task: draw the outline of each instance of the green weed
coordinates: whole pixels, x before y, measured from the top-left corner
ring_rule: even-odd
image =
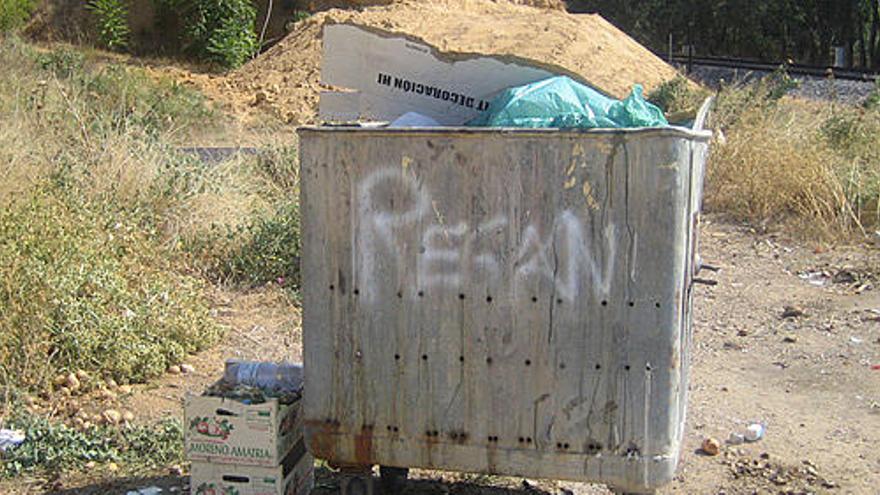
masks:
[[[28,20],[37,6],[37,2],[33,0],[0,0],[0,33],[10,31],[20,27]]]
[[[98,463],[121,462],[130,468],[138,467],[153,468],[181,462],[183,457],[183,431],[180,422],[174,419],[167,419],[152,425],[138,426],[122,429],[107,427],[95,427],[82,431],[77,430],[60,423],[53,422],[43,417],[21,415],[10,420],[6,426],[24,431],[26,438],[25,442],[4,454],[4,461],[0,470],[5,478],[27,473],[59,473],[84,468],[85,464],[91,461]]]
[[[90,0],[87,5],[87,8],[92,11],[96,18],[96,22],[98,29],[98,36],[100,41],[103,46],[111,50],[124,50],[129,46],[130,30],[128,23],[128,7],[127,0]]]

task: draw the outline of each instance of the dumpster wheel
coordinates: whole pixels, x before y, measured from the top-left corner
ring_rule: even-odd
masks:
[[[399,493],[408,477],[409,472],[409,468],[402,468],[386,466],[380,466],[380,483],[381,493],[384,495],[390,495]]]
[[[375,483],[371,472],[369,470],[360,472],[350,472],[344,473],[340,485],[340,495],[376,495]]]

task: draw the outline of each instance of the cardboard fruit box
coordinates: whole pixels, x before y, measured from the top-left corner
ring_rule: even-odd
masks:
[[[314,483],[314,458],[306,451],[304,441],[300,438],[293,450],[291,450],[279,466],[269,467],[234,464],[220,464],[209,462],[196,461],[192,463],[190,484],[192,494],[197,495],[309,495]]]
[[[185,400],[185,451],[189,460],[228,464],[238,464],[273,467],[281,464],[296,442],[303,438],[301,397],[286,405],[276,398],[268,398],[264,403],[250,404],[243,401],[221,397],[189,395]]]

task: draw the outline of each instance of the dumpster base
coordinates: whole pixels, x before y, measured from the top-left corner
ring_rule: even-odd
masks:
[[[320,426],[306,426],[306,435],[310,451],[333,465],[380,465],[386,467],[406,467],[532,478],[601,483],[606,484],[619,494],[650,494],[673,479],[678,460],[678,454],[647,456],[606,452],[586,456],[581,452],[539,452],[534,449],[507,448],[500,446],[472,445],[375,436],[371,438],[369,452],[364,451],[362,442],[353,441],[355,435],[340,432],[330,433]]]

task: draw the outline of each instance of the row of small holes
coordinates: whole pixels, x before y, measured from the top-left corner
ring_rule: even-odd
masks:
[[[524,362],[525,366],[530,366],[532,363],[530,359],[526,359]],[[423,354],[420,358],[424,361],[428,360],[428,354]],[[491,365],[493,361],[492,357],[487,357],[486,362]],[[401,358],[400,354],[395,354],[394,357],[395,360],[399,361]],[[566,367],[565,363],[560,363],[559,368],[564,370]],[[597,363],[595,366],[595,370],[600,370],[602,365]],[[463,356],[459,356],[459,362],[465,362],[465,357]],[[627,371],[631,370],[631,365],[625,365],[624,367]],[[647,372],[652,370],[652,369],[649,363],[646,367]]]
[[[456,439],[467,439],[467,433],[453,432],[449,434],[451,438]],[[428,430],[424,433],[429,437],[436,438],[440,436],[440,432],[437,430]],[[388,432],[399,433],[399,427],[395,425],[387,425],[386,428]],[[531,444],[532,440],[531,437],[518,437],[518,442],[521,443]],[[496,443],[500,440],[498,436],[488,436],[487,438],[488,442]],[[562,449],[567,449],[571,446],[567,443],[557,443],[557,448]],[[598,450],[602,447],[591,443],[588,448],[592,450]],[[338,421],[328,419],[324,422],[328,424],[334,424],[338,425]],[[362,428],[366,430],[373,430],[373,425],[364,425]]]
[[[465,293],[459,293],[457,297],[461,300],[467,299]],[[420,297],[424,297],[425,293],[422,289],[416,294]],[[488,304],[493,302],[492,296],[487,296],[486,301]],[[531,299],[532,303],[537,303],[539,299],[535,295]],[[600,304],[603,306],[608,306],[608,301],[603,299]],[[354,289],[352,293],[356,296],[360,294],[359,289]],[[636,302],[630,301],[627,303],[629,307],[634,307]],[[561,305],[564,301],[560,298],[556,298],[556,302]],[[403,293],[398,290],[397,297],[399,298],[403,298]],[[655,307],[659,309],[661,306],[661,302],[656,302]],[[332,291],[335,290],[335,286],[331,284],[328,288]]]

